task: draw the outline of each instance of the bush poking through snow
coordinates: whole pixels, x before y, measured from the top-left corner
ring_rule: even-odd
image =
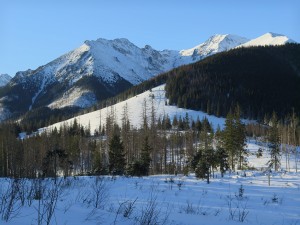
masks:
[[[244,222],[246,219],[249,213],[249,211],[247,208],[247,201],[242,201],[244,200],[238,197],[235,198],[230,195],[228,195],[226,200],[229,214],[229,220],[239,221],[240,222]]]
[[[169,212],[166,210],[162,210],[158,205],[157,197],[156,192],[155,194],[156,190],[152,185],[149,196],[147,200],[147,204],[146,205],[142,207],[141,212],[138,216],[135,217],[135,224],[140,225],[153,225],[151,224],[159,225],[163,225],[167,224],[169,215]]]
[[[19,194],[19,181],[21,180],[15,179],[10,179],[9,178],[7,187],[3,190],[1,187],[0,194],[0,209],[1,219],[5,221],[6,222],[13,218],[17,216],[19,212],[22,205],[21,204]]]

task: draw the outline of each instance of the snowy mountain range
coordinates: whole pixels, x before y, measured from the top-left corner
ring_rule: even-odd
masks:
[[[215,35],[211,37],[205,42],[195,47],[181,51],[169,50],[157,51],[147,44],[144,48],[139,48],[128,40],[123,38],[121,39],[107,40],[101,38],[95,41],[86,41],[78,48],[34,70],[30,70],[18,72],[10,81],[5,91],[0,94],[0,111],[6,112],[2,114],[2,120],[14,113],[24,113],[35,108],[42,107],[56,108],[73,107],[85,108],[93,105],[98,101],[115,95],[127,89],[133,85],[137,85],[143,81],[179,66],[195,62],[213,54],[241,46],[274,45],[280,45],[293,41],[285,36],[268,33],[260,37],[252,40],[246,38],[228,34],[224,35]]]
[[[4,86],[13,78],[11,77],[7,74],[0,74],[0,87]]]

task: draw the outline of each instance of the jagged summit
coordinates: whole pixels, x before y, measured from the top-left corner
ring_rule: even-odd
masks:
[[[208,40],[201,44],[197,46],[190,49],[180,51],[180,54],[183,56],[204,57],[223,51],[226,51],[244,43],[248,41],[250,41],[246,38],[235,35],[227,34],[216,34],[209,38]]]

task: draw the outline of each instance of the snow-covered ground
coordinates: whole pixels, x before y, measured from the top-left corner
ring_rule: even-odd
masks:
[[[25,185],[19,185],[19,190],[23,190],[24,206],[20,205],[22,196],[17,196],[18,200],[14,206],[8,222],[1,220],[1,224],[13,225],[26,224],[38,224],[38,220],[43,218],[41,225],[46,223],[48,210],[52,200],[57,203],[52,205],[53,213],[50,224],[76,225],[113,224],[129,225],[134,224],[161,224],[184,225],[218,224],[225,225],[233,224],[266,225],[293,225],[300,224],[300,172],[272,172],[270,179],[270,187],[268,183],[268,174],[260,170],[251,171],[240,171],[230,174],[226,174],[223,179],[218,172],[210,184],[195,178],[194,173],[188,176],[178,175],[158,175],[140,178],[134,177],[113,177],[108,176],[100,177],[69,177],[65,179],[58,179],[59,188],[55,188],[54,180],[44,180],[41,185],[42,189],[48,190],[41,201],[31,199],[34,195],[36,199],[37,184],[27,180]],[[7,212],[9,200],[3,208],[3,197],[9,184],[13,186],[8,179],[0,178],[0,215],[3,219],[3,212]],[[268,161],[268,152],[263,149],[263,157],[259,158],[253,155],[249,157],[249,164],[260,167]],[[261,146],[252,141],[248,142],[249,153],[256,153]],[[26,185],[36,190],[30,193],[31,188],[26,189]],[[149,219],[153,222],[145,223],[145,219]],[[10,187],[8,193],[13,193]],[[291,164],[292,169],[296,166]]]

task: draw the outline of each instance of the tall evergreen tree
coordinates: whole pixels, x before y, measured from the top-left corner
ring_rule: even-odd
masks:
[[[208,184],[210,182],[209,180],[211,173],[212,168],[214,164],[214,152],[212,144],[213,136],[213,134],[209,132],[211,131],[209,126],[203,126],[201,131],[200,134],[200,149],[196,156],[198,160],[197,165],[196,163],[195,173],[197,178],[206,179]]]
[[[215,157],[216,164],[219,166],[221,174],[221,177],[223,177],[226,171],[229,167],[228,162],[228,155],[224,148],[220,147],[217,147]]]
[[[148,176],[149,174],[150,165],[151,159],[150,154],[152,150],[151,146],[149,144],[148,136],[146,136],[144,140],[143,147],[141,151],[140,161],[142,169],[142,175],[144,175]]]
[[[126,161],[125,160],[124,147],[119,135],[114,134],[109,144],[109,172],[113,175],[123,175],[125,170]]]
[[[278,121],[276,113],[274,112],[270,121],[270,128],[268,134],[268,145],[270,153],[271,158],[268,163],[269,167],[274,167],[275,171],[276,171],[279,169],[280,165],[280,159],[281,155],[280,148],[280,138],[278,126]]]
[[[239,170],[240,169],[242,169],[244,160],[246,155],[247,155],[247,152],[245,148],[246,139],[246,135],[245,126],[242,122],[240,116],[241,114],[239,105],[237,105],[234,112],[234,126],[235,132],[234,130],[235,136],[234,135],[235,141],[237,155],[238,165]]]
[[[216,146],[215,159],[217,166],[219,166],[222,178],[224,175],[224,174],[229,167],[228,160],[228,155],[225,149],[224,150],[224,145],[222,139],[222,132],[220,128],[220,126],[218,126],[216,131],[215,134],[215,144]]]
[[[227,152],[229,161],[230,169],[233,170],[235,169],[235,165],[236,157],[235,159],[236,154],[235,137],[235,132],[234,119],[233,115],[230,110],[230,112],[227,115],[225,122],[225,127],[223,131],[222,139],[223,139],[224,148],[226,151]]]
[[[235,170],[236,162],[238,162],[238,168],[242,170],[242,165],[247,154],[247,153],[244,147],[245,147],[246,136],[245,127],[240,118],[240,110],[238,105],[233,113],[233,115],[231,111],[228,113],[225,122],[225,127],[223,132],[222,139],[223,146],[228,155],[229,159],[230,169]]]

